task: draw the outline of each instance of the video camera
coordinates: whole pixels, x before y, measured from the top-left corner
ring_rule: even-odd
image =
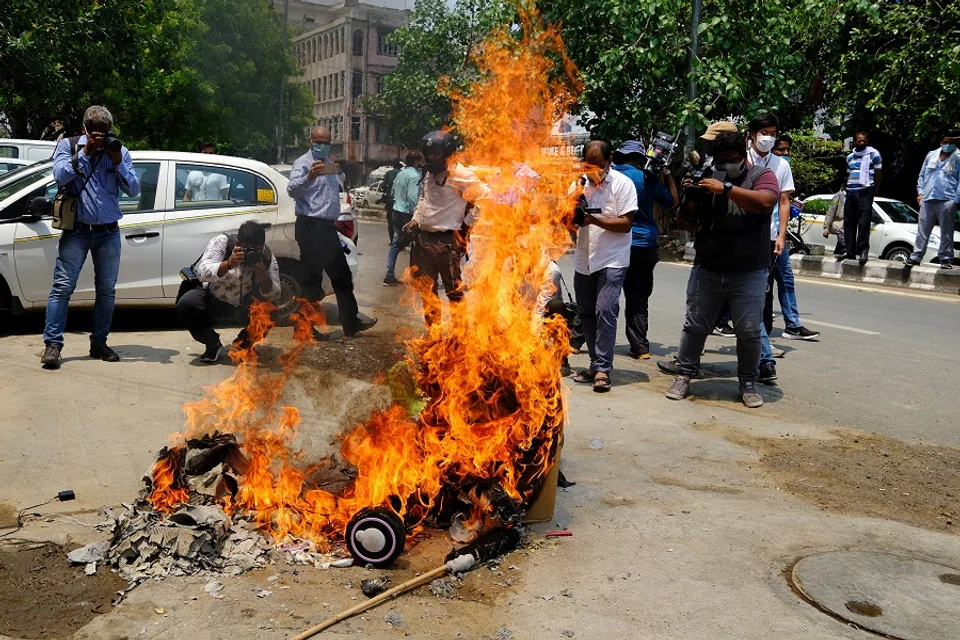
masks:
[[[642,169],[648,179],[656,179],[672,164],[677,146],[677,134],[673,135],[663,132],[657,132],[647,150],[645,156],[646,164]]]
[[[695,197],[702,194],[704,190],[699,184],[702,180],[713,177],[714,166],[712,157],[708,157],[702,161],[698,152],[692,149],[687,157],[687,161],[684,165],[685,172],[682,178],[682,184],[689,180],[692,184],[686,184],[683,188],[682,201],[690,197]]]

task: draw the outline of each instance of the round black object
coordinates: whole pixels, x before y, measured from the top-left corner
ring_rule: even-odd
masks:
[[[122,143],[113,131],[108,131],[103,138],[103,148],[110,152],[120,152],[122,149]]]
[[[456,141],[452,135],[443,131],[435,131],[425,135],[421,140],[420,145],[420,151],[426,155],[429,152],[437,149],[441,150],[444,158],[451,156],[456,150],[457,145]]]
[[[357,562],[363,565],[369,564],[377,567],[390,565],[403,551],[405,539],[405,530],[403,522],[397,514],[386,508],[372,508],[368,507],[355,514],[348,524],[345,535],[347,547]]]

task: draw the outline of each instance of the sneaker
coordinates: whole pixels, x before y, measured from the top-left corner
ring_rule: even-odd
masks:
[[[758,408],[762,406],[764,402],[756,387],[756,383],[752,382],[741,383],[740,388],[739,388],[743,404],[749,408]]]
[[[667,359],[657,361],[657,365],[660,371],[668,375],[679,375],[677,368],[677,363],[676,358],[672,358],[674,359],[666,360]]]
[[[729,338],[736,337],[735,329],[729,324],[725,324],[723,325],[719,325],[715,327],[712,333],[717,336]]]
[[[398,286],[403,283],[395,277],[391,276],[389,277],[385,277],[382,283],[384,287],[391,287]]]
[[[812,331],[803,326],[795,328],[785,328],[782,334],[784,338],[794,340],[815,340],[821,335],[820,332]]]
[[[43,368],[48,369],[59,369],[60,365],[61,351],[62,347],[59,345],[51,343],[47,343],[42,356],[41,361]]]
[[[939,268],[945,270],[949,270],[953,268],[952,263],[948,262],[941,262]]]
[[[92,358],[96,358],[106,362],[116,362],[120,360],[120,356],[103,342],[91,342],[90,346],[89,355]]]
[[[205,350],[198,359],[204,363],[216,363],[221,357],[223,350],[222,344],[218,342],[218,343],[207,345]]]
[[[911,267],[916,266],[920,266],[921,262],[910,257],[911,258],[907,258],[904,262],[905,265]]]
[[[858,262],[861,267],[865,265],[868,260],[868,256],[865,252],[864,254],[859,255]]]
[[[357,326],[356,330],[350,333],[344,333],[348,337],[352,337],[359,333],[367,330],[371,328],[377,324],[378,320],[375,318],[365,318],[367,319],[358,318],[356,326]]]
[[[761,362],[759,368],[758,382],[768,384],[777,379],[776,367],[774,363],[770,362]]]
[[[630,357],[640,360],[646,360],[651,358],[649,352],[644,352],[640,353],[632,350],[630,352]]]
[[[673,400],[681,400],[685,398],[689,391],[690,381],[690,377],[682,375],[678,375],[666,393],[666,397]]]

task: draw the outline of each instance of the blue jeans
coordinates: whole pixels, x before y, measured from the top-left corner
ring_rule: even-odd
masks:
[[[766,268],[742,273],[719,273],[694,265],[687,284],[686,314],[677,357],[677,370],[683,375],[694,377],[699,373],[701,355],[707,336],[712,332],[724,300],[729,302],[731,315],[737,339],[738,377],[741,383],[757,381],[761,353],[762,315],[764,297],[768,272]]]
[[[580,319],[590,358],[590,369],[595,372],[609,373],[612,369],[614,348],[616,341],[619,301],[627,268],[605,268],[588,275],[575,273],[574,284]]]
[[[385,279],[394,278],[396,264],[400,251],[410,245],[410,234],[403,231],[403,227],[412,220],[412,214],[403,212],[392,211],[392,235],[390,248],[388,254],[386,273]]]
[[[761,330],[761,350],[760,363],[773,363],[775,362],[773,357],[771,345],[765,325],[761,322],[760,328]]]
[[[775,265],[773,273],[777,285],[778,299],[787,329],[795,329],[801,326],[795,291],[795,280],[788,250],[783,250],[779,256],[775,256]]]
[[[115,289],[120,264],[121,246],[120,234],[118,225],[106,230],[92,230],[86,225],[81,225],[78,230],[62,233],[53,278],[53,284],[46,307],[46,321],[43,337],[46,344],[63,345],[63,335],[66,325],[69,302],[88,253],[92,255],[94,267],[96,296],[93,317],[93,328],[90,338],[91,343],[105,343],[109,333],[115,302]]]

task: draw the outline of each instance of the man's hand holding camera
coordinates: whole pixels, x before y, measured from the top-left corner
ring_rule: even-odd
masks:
[[[122,149],[118,140],[116,143],[117,150],[111,151],[104,146],[108,135],[112,136],[114,134],[98,131],[87,131],[87,141],[84,147],[84,152],[88,157],[92,157],[97,153],[104,151],[115,167],[122,163]]]
[[[714,194],[722,194],[724,191],[724,183],[714,178],[703,178],[697,185]],[[687,181],[685,181],[685,187],[686,185]]]
[[[324,174],[326,169],[326,162],[323,160],[315,160],[312,164],[309,171],[308,175],[310,179],[314,179]]]

